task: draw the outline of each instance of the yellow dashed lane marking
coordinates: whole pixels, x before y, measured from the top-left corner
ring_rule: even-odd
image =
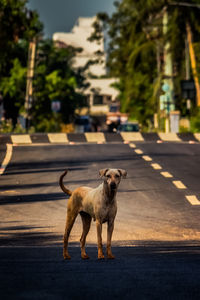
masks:
[[[143,154],[143,151],[139,149],[135,149],[135,152],[138,154]]]
[[[154,169],[159,170],[163,168],[158,164],[156,163],[152,163],[151,165]]]
[[[188,195],[187,197],[186,195],[186,199],[191,203],[189,204],[196,205],[200,205],[200,202],[195,195]]]
[[[167,178],[172,178],[174,176],[168,172],[161,172],[161,175]]]
[[[185,185],[180,181],[173,181],[173,184],[179,189],[187,189]]]
[[[129,146],[132,148],[136,148],[136,145],[134,143],[130,143]]]
[[[152,158],[148,156],[145,155],[141,157],[146,161],[152,161]]]
[[[195,195],[190,195],[186,196],[186,198],[192,206],[193,205],[200,205],[200,202]],[[180,181],[172,181],[175,186],[179,189],[187,189],[187,187]],[[164,172],[160,172],[161,175],[167,178],[171,178],[174,176],[170,173],[165,171]],[[158,164],[156,163],[152,163],[151,165],[155,170],[159,170],[163,168]],[[152,158],[146,155],[143,155],[142,158],[146,161],[152,161]],[[134,151],[138,154],[143,154],[143,151],[139,149],[134,149]],[[134,143],[130,143],[129,146],[132,148],[136,148],[136,145]]]

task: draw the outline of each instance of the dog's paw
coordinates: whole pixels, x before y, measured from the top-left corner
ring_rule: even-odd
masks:
[[[100,260],[105,258],[103,254],[99,254],[98,257],[99,261]]]
[[[111,254],[108,254],[107,257],[109,259],[115,259],[115,256]]]
[[[63,253],[64,260],[68,260],[66,259],[70,260],[71,258],[71,256],[67,253]]]
[[[89,256],[86,254],[82,254],[81,257],[83,259],[89,259]]]

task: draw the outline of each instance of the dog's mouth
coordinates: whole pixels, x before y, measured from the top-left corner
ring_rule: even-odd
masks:
[[[117,186],[116,184],[110,184],[110,188],[112,191],[116,190]]]

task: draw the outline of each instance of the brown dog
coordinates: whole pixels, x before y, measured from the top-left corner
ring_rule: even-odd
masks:
[[[92,217],[96,221],[98,244],[98,258],[103,259],[104,257],[102,247],[102,224],[107,222],[108,226],[107,231],[107,258],[113,259],[114,257],[111,251],[111,240],[114,227],[114,222],[117,211],[116,192],[122,176],[124,179],[128,173],[124,170],[120,169],[103,169],[99,171],[101,178],[104,177],[104,182],[94,189],[92,188],[83,186],[76,189],[72,192],[65,187],[63,183],[63,179],[68,171],[65,171],[60,177],[59,183],[61,188],[66,194],[70,195],[67,207],[67,217],[64,238],[64,248],[63,253],[64,259],[69,259],[71,258],[68,252],[68,241],[70,233],[76,218],[79,213],[80,213],[82,220],[83,226],[83,230],[82,235],[80,240],[81,250],[81,257],[85,259],[89,258],[85,251],[85,247],[86,237],[89,231]]]

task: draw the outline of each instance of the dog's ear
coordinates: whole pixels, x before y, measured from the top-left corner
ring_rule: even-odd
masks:
[[[100,171],[99,169],[99,174],[101,178],[106,175],[106,172],[110,169],[101,169]]]
[[[126,178],[127,174],[127,172],[126,171],[122,169],[118,169],[118,170],[120,173],[122,177],[122,178]]]

